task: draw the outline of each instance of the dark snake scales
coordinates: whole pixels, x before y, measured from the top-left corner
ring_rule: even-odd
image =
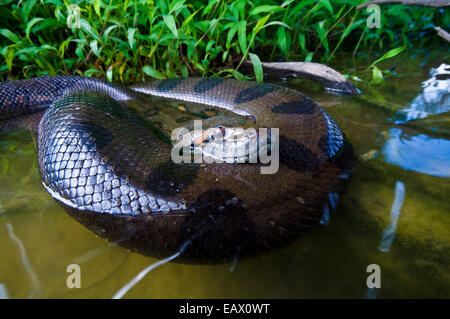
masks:
[[[297,91],[276,85],[215,78],[195,78],[155,81],[125,87],[94,79],[69,76],[55,76],[0,83],[0,121],[5,122],[11,118],[45,110],[35,131],[38,154],[38,165],[44,187],[71,216],[100,236],[139,253],[161,258],[174,254],[185,244],[186,248],[177,261],[200,263],[225,261],[259,252],[291,242],[317,224],[330,203],[330,194],[339,193],[346,182],[343,178],[352,168],[352,150],[335,121],[313,101]],[[187,163],[175,164],[170,157],[171,145],[164,141],[131,110],[135,107],[145,108],[164,107],[164,100],[176,100],[201,104],[206,107],[250,117],[257,127],[279,128],[280,166],[276,174],[260,174],[261,164],[233,164],[221,163],[203,164]]]

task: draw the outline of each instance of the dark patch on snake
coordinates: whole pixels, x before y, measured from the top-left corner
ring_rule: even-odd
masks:
[[[280,88],[280,87],[271,84],[267,84],[263,83],[264,84],[258,84],[244,89],[240,92],[238,94],[234,100],[234,103],[238,104],[248,102],[254,100],[272,92]]]
[[[187,163],[181,164],[177,164],[169,160],[154,167],[148,177],[147,188],[157,194],[164,196],[174,195],[180,192],[189,185],[192,184],[197,175],[198,168],[198,164],[191,164]]]
[[[314,102],[312,100],[308,99],[304,99],[300,101],[295,101],[282,103],[277,105],[272,108],[273,113],[286,114],[295,114],[299,115],[304,114],[313,114],[316,106]]]
[[[67,128],[75,132],[79,132],[81,141],[80,142],[81,145],[89,144],[92,142],[88,139],[84,137],[84,134],[87,133],[92,137],[96,146],[97,150],[101,151],[110,144],[113,139],[113,134],[104,127],[92,122],[81,122],[83,123],[72,124]]]
[[[194,87],[194,91],[197,93],[204,93],[212,89],[224,81],[224,79],[218,78],[202,78]]]
[[[321,161],[316,154],[306,147],[298,142],[292,139],[288,138],[284,136],[280,136],[279,141],[279,147],[280,155],[279,153],[280,163],[284,164],[291,169],[302,172],[306,172],[314,170],[317,168]]]
[[[163,81],[158,85],[157,90],[159,92],[170,92],[177,86],[181,83],[182,79],[174,79],[167,81]]]
[[[107,116],[113,117],[119,119],[128,120],[132,120],[133,118],[128,110],[121,105],[118,105],[118,102],[112,99],[107,95],[95,93],[89,99],[88,96],[83,94],[81,97],[85,103],[87,102],[92,107],[102,112]]]
[[[202,256],[206,259],[216,258],[219,260],[231,260],[235,257],[241,255],[245,249],[249,249],[255,239],[255,228],[251,220],[248,215],[248,210],[240,199],[234,194],[228,190],[213,188],[200,195],[196,202],[192,205],[195,209],[194,213],[189,215],[181,226],[183,236],[178,239],[178,244],[180,246],[189,240],[192,242],[186,249],[186,254]],[[220,246],[212,245],[213,242],[219,242]]]

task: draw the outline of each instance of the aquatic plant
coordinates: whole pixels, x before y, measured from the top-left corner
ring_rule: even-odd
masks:
[[[183,77],[190,75],[219,75],[246,78],[240,71],[241,62],[249,58],[254,64],[257,80],[262,81],[261,61],[301,61],[332,62],[339,50],[348,50],[352,55],[366,54],[374,50],[385,52],[393,48],[413,45],[424,45],[434,41],[443,41],[435,35],[434,25],[439,25],[446,28],[450,20],[448,12],[441,9],[388,5],[381,7],[381,28],[368,28],[366,21],[371,13],[364,10],[356,10],[356,6],[365,0],[313,0],[299,1],[287,0],[283,2],[268,0],[213,0],[208,2],[189,0],[94,0],[80,1],[56,0],[1,0],[0,8],[0,80],[31,77],[40,75],[73,74],[106,78],[111,81],[127,83],[145,79]]]

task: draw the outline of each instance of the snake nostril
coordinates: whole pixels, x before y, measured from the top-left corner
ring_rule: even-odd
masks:
[[[249,121],[255,124],[256,124],[256,117],[252,115],[250,115],[247,117]]]

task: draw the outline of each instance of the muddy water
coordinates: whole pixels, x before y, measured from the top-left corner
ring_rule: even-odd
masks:
[[[363,92],[362,96],[348,98],[329,94],[317,85],[298,80],[282,83],[301,90],[314,99],[332,115],[352,142],[359,160],[347,192],[340,200],[337,210],[326,216],[315,230],[288,247],[233,264],[202,266],[167,263],[151,271],[124,296],[132,298],[268,298],[341,297],[372,298],[408,297],[450,297],[450,137],[450,126],[448,76],[429,72],[445,63],[446,53],[429,56],[406,52],[402,57],[379,65],[384,70],[396,64],[396,73],[380,86],[353,81]],[[42,188],[37,168],[36,153],[30,132],[20,131],[0,136],[0,296],[12,298],[110,298],[141,271],[158,260],[127,251],[96,236],[66,214]],[[335,67],[343,73],[354,74],[368,80],[371,73],[364,70],[364,60],[354,62],[344,59]],[[73,262],[81,266],[81,289],[68,289],[66,267]],[[375,263],[381,268],[381,289],[368,289],[366,267]]]

